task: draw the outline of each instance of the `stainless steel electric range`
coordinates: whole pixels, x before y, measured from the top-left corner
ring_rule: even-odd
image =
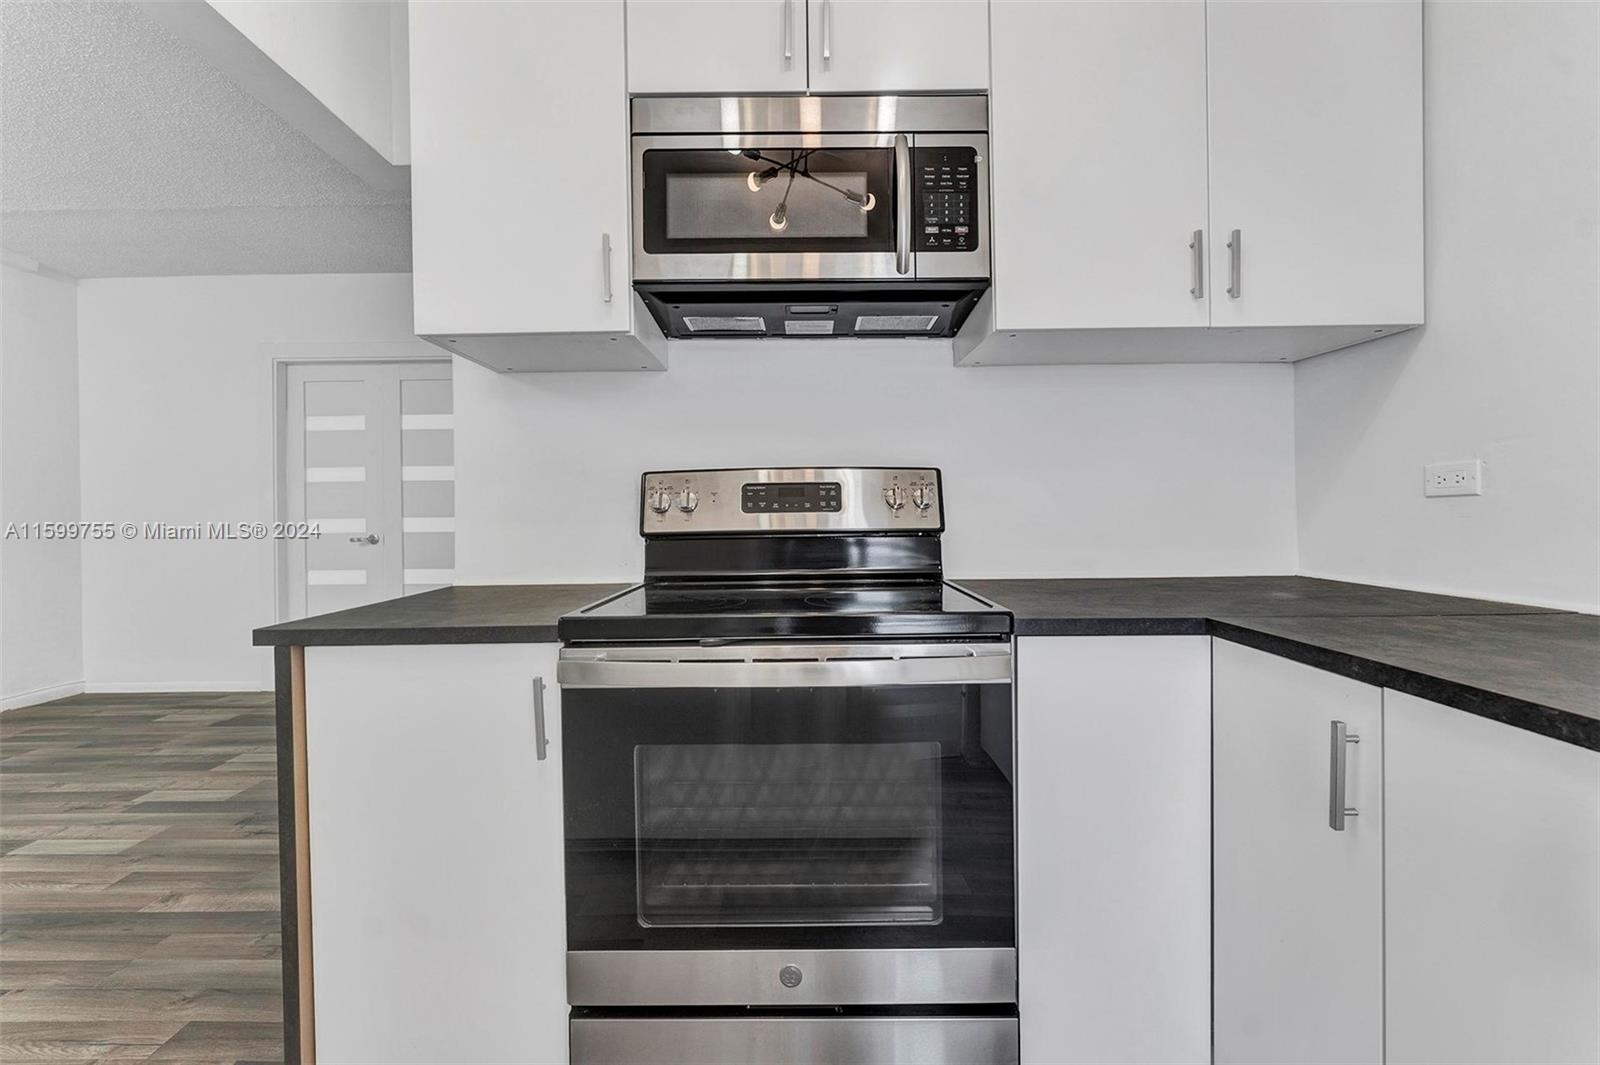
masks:
[[[856,1064],[1017,1062],[1012,616],[942,578],[943,487],[938,469],[801,468],[658,472],[642,478],[640,514],[646,561],[643,584],[560,619],[566,904],[573,1063],[626,1063]]]

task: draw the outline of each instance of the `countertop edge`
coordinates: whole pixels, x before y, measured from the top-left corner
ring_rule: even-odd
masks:
[[[1013,613],[1015,637],[1210,635],[1380,687],[1389,688],[1562,742],[1600,752],[1600,720],[1583,714],[1511,696],[1433,674],[1249,627],[1248,620],[1223,621],[1204,616],[1102,618],[1098,617],[1020,618]],[[488,624],[363,626],[317,629],[294,628],[293,623],[255,629],[251,638],[254,646],[335,646],[450,645],[504,643],[559,643],[558,622],[531,624],[493,625]]]
[[[543,624],[498,626],[478,625],[329,629],[321,630],[262,628],[252,632],[253,646],[299,646],[304,647],[327,646],[451,645],[481,643],[558,643],[556,623]]]
[[[1569,744],[1600,752],[1600,720],[1544,704],[1532,702],[1434,675],[1254,629],[1237,623],[1210,620],[1207,627],[1211,635],[1372,685],[1395,690]]]

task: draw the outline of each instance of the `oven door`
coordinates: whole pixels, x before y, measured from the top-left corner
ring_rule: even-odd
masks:
[[[794,134],[634,136],[633,140],[634,216],[633,280],[770,280],[914,278],[910,140],[905,134]]]
[[[562,649],[561,664],[569,1000],[584,1006],[768,1006],[1005,1003],[1015,1002],[1012,662],[1009,642],[790,644]]]

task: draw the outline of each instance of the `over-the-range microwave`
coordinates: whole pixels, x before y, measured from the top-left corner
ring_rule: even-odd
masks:
[[[926,96],[637,97],[632,101],[633,287],[667,336],[677,338],[784,336],[953,336],[990,283],[987,97],[980,95]]]

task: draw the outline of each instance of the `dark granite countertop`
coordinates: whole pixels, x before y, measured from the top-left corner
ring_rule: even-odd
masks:
[[[1553,612],[1528,614],[1326,617],[1225,616],[1212,619],[1213,635],[1570,742],[1600,752],[1600,616]]]
[[[254,633],[254,644],[275,646],[496,643],[547,643],[557,641],[556,623],[560,616],[631,586],[626,584],[553,584],[545,585],[465,585],[450,587],[258,629]]]
[[[960,585],[1013,611],[1018,636],[1208,634],[1232,640],[1600,751],[1600,618],[1527,606],[1293,576],[1244,577],[955,580]],[[622,584],[459,586],[255,630],[256,645],[325,645],[555,642],[559,616],[628,587]]]
[[[1229,577],[1108,578],[956,580],[958,584],[1009,608],[1015,616],[1017,635],[1204,634],[1209,619],[1221,617],[1286,616],[1305,617],[1557,613],[1543,608],[1296,576],[1243,576]]]

